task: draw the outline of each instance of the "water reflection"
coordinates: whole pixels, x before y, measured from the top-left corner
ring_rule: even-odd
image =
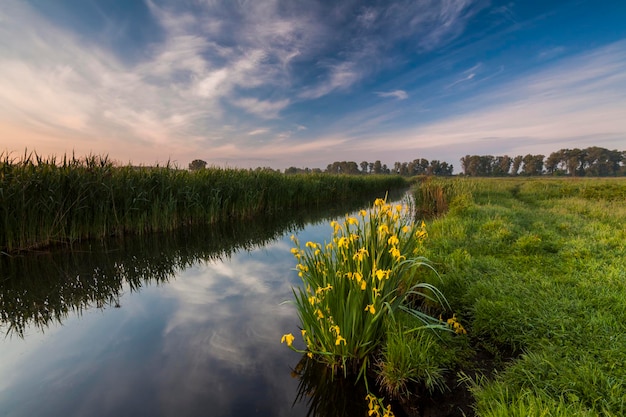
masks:
[[[290,368],[295,368],[301,357],[278,343],[284,332],[297,332],[297,316],[292,306],[280,303],[292,298],[291,287],[300,283],[293,269],[289,234],[297,232],[303,241],[328,239],[329,226],[325,220],[363,206],[358,204],[338,208],[332,213],[302,212],[291,218],[281,217],[254,224],[224,225],[212,228],[75,246],[73,251],[54,251],[27,256],[3,257],[0,262],[0,324],[7,335],[0,343],[0,409],[6,416],[104,416],[119,415],[148,416],[282,416],[305,416],[308,411],[307,401],[292,402],[298,395],[298,381],[290,376]]]
[[[319,222],[324,219],[362,206],[363,202],[354,202],[323,211],[303,211],[286,216],[264,218],[262,222],[220,224],[209,227],[164,234],[153,234],[139,238],[130,238],[76,245],[70,250],[60,250],[12,256],[0,256],[0,329],[7,334],[22,335],[28,326],[33,325],[42,330],[55,322],[59,323],[71,312],[80,313],[86,308],[94,306],[100,308],[111,306],[120,307],[119,299],[124,283],[129,286],[130,291],[136,291],[146,285],[166,282],[180,272],[200,262],[213,261],[224,259],[241,250],[251,250],[265,245],[286,233],[294,233],[303,229],[306,224]]]
[[[303,355],[291,375],[299,380],[296,403],[306,403],[308,408],[306,417],[329,417],[366,416],[368,410],[365,398],[367,394],[364,384],[356,384],[353,378],[344,378],[342,374],[334,375],[329,367]]]

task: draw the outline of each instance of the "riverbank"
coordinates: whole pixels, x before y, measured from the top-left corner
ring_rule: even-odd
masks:
[[[475,414],[482,417],[509,416],[626,416],[626,372],[621,364],[626,363],[626,209],[626,179],[516,179],[456,179],[448,181],[433,181],[430,192],[418,191],[421,195],[431,195],[431,207],[437,207],[438,196],[447,212],[428,225],[429,237],[425,242],[425,256],[432,260],[443,281],[440,288],[467,329],[475,350],[490,353],[500,370],[492,375],[462,375],[458,378],[473,393]]]
[[[93,156],[80,159],[66,157],[61,161],[26,156],[21,160],[11,160],[7,154],[0,156],[0,251],[12,252],[87,239],[97,239],[112,235],[135,234],[173,230],[182,226],[214,224],[225,221],[240,221],[289,210],[317,207],[367,196],[408,186],[405,178],[398,176],[359,176],[320,174],[285,175],[274,171],[212,168],[191,171],[178,169],[170,166],[150,167],[116,166],[105,157]]]

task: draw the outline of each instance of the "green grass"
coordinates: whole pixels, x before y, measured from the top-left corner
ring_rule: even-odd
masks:
[[[20,160],[13,159],[7,154],[0,154],[0,251],[10,252],[40,247],[58,243],[130,233],[142,234],[149,232],[171,230],[183,226],[212,224],[226,220],[242,221],[287,210],[315,207],[367,196],[406,186],[406,180],[398,176],[295,175],[284,175],[271,171],[211,168],[192,172],[171,167],[147,167],[115,166],[105,157],[91,156],[80,159],[64,157],[62,161],[54,158],[44,159],[35,155],[26,155]]]
[[[457,185],[442,184],[456,191],[448,199],[449,213],[432,221],[425,253],[434,263],[444,280],[440,288],[465,323],[474,344],[506,356],[506,352],[516,352],[515,359],[490,380],[484,379],[473,384],[477,416],[626,416],[626,259],[626,179],[587,179],[459,179]]]

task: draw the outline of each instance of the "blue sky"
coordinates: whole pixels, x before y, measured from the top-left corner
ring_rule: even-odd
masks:
[[[510,155],[548,153],[564,148],[596,146],[626,150],[626,0],[539,1],[429,0],[370,1],[252,0],[4,0],[0,12],[0,151],[21,155],[26,147],[41,154],[105,154],[122,163],[151,164],[172,161],[182,167],[197,157],[219,167],[324,167],[333,161],[408,162],[416,158],[439,159],[460,167],[459,158],[467,154]]]

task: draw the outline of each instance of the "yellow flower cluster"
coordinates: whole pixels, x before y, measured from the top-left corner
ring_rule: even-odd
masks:
[[[330,327],[330,331],[335,334],[336,338],[335,345],[338,346],[342,343],[345,345],[346,343],[346,339],[340,335],[340,329],[338,325],[333,325],[331,326]]]
[[[373,395],[368,393],[366,399],[368,402],[368,416],[383,417],[394,417],[394,413],[391,410],[391,404],[387,407],[381,407],[381,402],[377,397]]]
[[[455,314],[453,314],[453,317],[448,319],[447,322],[448,326],[456,333],[459,334],[467,334],[467,332],[460,322],[457,319]]]
[[[372,340],[363,340],[385,330],[378,317],[387,313],[390,300],[397,296],[395,291],[407,274],[403,273],[408,262],[404,262],[419,250],[419,242],[426,236],[425,223],[420,227],[413,223],[408,205],[388,205],[384,199],[377,199],[369,210],[360,210],[356,216],[347,215],[342,221],[331,221],[332,235],[330,242],[318,243],[309,241],[301,247],[296,237],[292,237],[296,247],[290,251],[297,260],[296,270],[305,285],[297,293],[297,305],[303,321],[303,337],[307,347],[304,352],[310,357],[317,354],[324,361],[346,360],[346,353],[359,360],[370,354]],[[384,407],[381,401],[373,397],[375,401],[371,402],[370,416],[392,416],[390,408]],[[285,335],[281,341],[291,346],[293,339]]]

